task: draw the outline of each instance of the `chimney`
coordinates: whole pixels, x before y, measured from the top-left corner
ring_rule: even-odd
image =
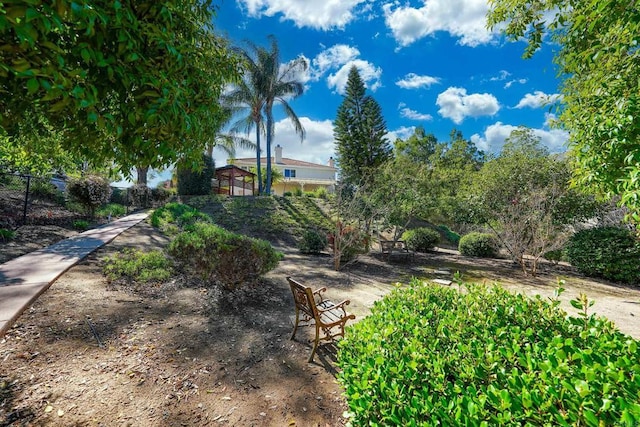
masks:
[[[278,144],[275,148],[275,163],[280,164],[282,164],[282,147]]]
[[[335,163],[333,157],[330,157],[327,164],[330,167],[335,167]]]

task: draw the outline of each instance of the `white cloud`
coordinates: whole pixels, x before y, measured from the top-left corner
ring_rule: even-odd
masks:
[[[402,88],[407,89],[416,89],[424,87],[428,89],[431,85],[440,83],[440,78],[424,75],[418,75],[414,73],[409,73],[402,79],[396,82],[396,85]]]
[[[375,91],[382,85],[381,81],[382,69],[367,61],[359,58],[360,52],[357,48],[343,44],[338,44],[324,50],[317,55],[311,63],[311,78],[316,81],[319,80],[330,71],[334,71],[326,77],[328,87],[340,94],[344,94],[349,71],[352,66],[356,66],[364,83],[370,90]]]
[[[471,141],[480,149],[486,152],[499,153],[504,145],[505,141],[510,135],[512,131],[518,129],[518,127],[500,122],[496,123],[487,127],[484,132],[484,135],[475,134],[471,136]],[[545,146],[553,153],[565,151],[565,145],[569,137],[568,132],[560,129],[549,129],[546,125],[549,123],[548,119],[545,123],[545,127],[541,128],[532,129],[534,135],[540,138],[541,144]]]
[[[516,79],[508,81],[504,86],[504,89],[508,89],[509,88],[514,84],[516,83],[520,84],[524,84],[528,82],[528,79],[526,78],[519,78],[521,79]]]
[[[238,0],[239,5],[245,9],[250,16],[257,17],[264,15],[269,16],[282,15],[282,20],[292,20],[297,27],[308,27],[316,29],[327,30],[337,28],[342,29],[355,18],[356,7],[367,0],[324,0],[320,1],[298,0]]]
[[[491,81],[501,81],[505,80],[512,74],[505,70],[501,70],[498,76],[491,77],[490,80]]]
[[[346,84],[348,79],[348,74],[352,66],[354,66],[358,69],[360,76],[365,84],[365,86],[374,92],[381,86],[381,81],[382,69],[365,60],[358,59],[347,62],[337,72],[330,74],[327,78],[328,87],[333,89],[338,93],[342,95],[345,93]]]
[[[539,108],[553,104],[562,100],[562,94],[546,94],[541,91],[535,91],[533,94],[527,93],[519,102],[514,108],[520,109],[523,108]]]
[[[428,114],[420,113],[407,107],[401,103],[399,106],[401,116],[412,120],[423,121],[429,121],[433,120],[432,115]]]
[[[283,147],[283,157],[286,157],[309,162],[321,164],[326,164],[329,158],[333,156],[335,159],[335,149],[333,133],[333,125],[331,120],[315,121],[307,117],[300,117],[300,120],[306,132],[306,139],[301,143],[300,138],[296,133],[290,120],[286,119],[275,122],[274,137],[272,144],[272,156],[274,155],[273,148],[278,144]],[[213,153],[216,160],[216,166],[222,166],[226,164],[227,156],[221,150],[217,150]],[[237,158],[255,157],[255,150],[237,150],[236,155]],[[255,142],[255,132],[252,132],[248,137],[251,141]],[[262,149],[265,150],[265,141],[262,137]]]
[[[393,143],[399,138],[404,140],[410,137],[414,132],[416,128],[415,126],[411,126],[407,127],[403,126],[399,128],[388,132],[385,136],[387,140]]]
[[[391,30],[394,37],[401,46],[407,46],[420,39],[440,31],[447,31],[451,36],[459,38],[458,44],[472,46],[489,43],[493,38],[493,34],[486,29],[486,21],[485,16],[488,10],[487,0],[423,0],[424,5],[419,8],[388,3],[383,5],[387,27]]]
[[[312,62],[312,75],[315,81],[317,80],[329,70],[340,68],[345,64],[357,58],[360,54],[359,49],[343,44],[338,44],[324,50],[315,57]]]
[[[463,122],[466,117],[492,116],[498,112],[500,108],[498,101],[493,95],[487,93],[481,94],[473,94],[467,95],[467,91],[463,88],[451,87],[438,95],[436,103],[440,108],[438,112],[441,116],[451,119],[454,123],[459,124]]]

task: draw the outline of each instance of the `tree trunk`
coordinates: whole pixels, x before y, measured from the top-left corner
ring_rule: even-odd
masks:
[[[137,178],[137,185],[142,185],[147,186],[148,179],[148,175],[149,167],[147,166],[138,166],[137,168],[136,166]]]
[[[267,117],[267,125],[266,148],[266,184],[265,193],[269,196],[271,193],[271,177],[272,173],[271,166],[271,148],[273,129],[273,119],[271,109],[271,105],[267,105],[267,109],[266,113]]]
[[[262,195],[262,190],[261,167],[260,154],[261,156],[260,147],[260,124],[258,121],[256,124],[256,143],[257,147],[256,152],[256,170],[258,185],[258,195]]]

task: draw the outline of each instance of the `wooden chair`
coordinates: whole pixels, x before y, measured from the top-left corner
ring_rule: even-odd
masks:
[[[346,313],[345,306],[351,302],[348,299],[336,304],[323,297],[322,293],[326,292],[326,286],[314,291],[311,288],[303,285],[299,282],[291,277],[287,277],[293,295],[295,307],[295,320],[294,329],[290,339],[294,340],[300,321],[305,322],[310,325],[312,320],[315,327],[315,337],[312,351],[308,361],[313,361],[315,353],[321,340],[332,341],[339,337],[344,337],[344,328],[347,321],[351,319],[355,319],[355,315]],[[323,331],[323,337],[319,332]]]

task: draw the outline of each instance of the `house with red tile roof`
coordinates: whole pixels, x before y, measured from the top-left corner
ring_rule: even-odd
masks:
[[[272,193],[278,195],[282,195],[286,192],[293,192],[299,189],[305,192],[309,191],[313,191],[319,188],[324,188],[331,193],[335,190],[337,169],[335,166],[333,158],[329,158],[327,165],[317,164],[289,158],[282,156],[283,150],[281,146],[277,145],[274,150],[275,155],[272,159],[272,168],[280,171],[283,177],[281,181],[277,182],[272,185]],[[256,158],[242,158],[238,159],[229,159],[228,163],[246,170],[256,166]],[[266,168],[266,157],[261,157],[261,166]]]

